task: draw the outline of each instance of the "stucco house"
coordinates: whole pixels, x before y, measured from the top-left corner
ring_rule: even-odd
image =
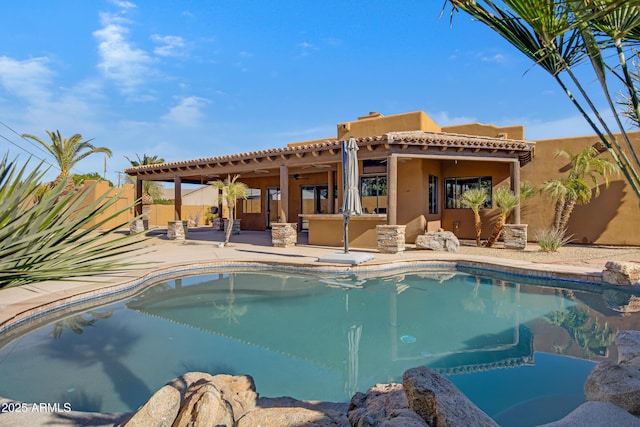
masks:
[[[358,145],[360,185],[364,215],[350,219],[349,245],[353,247],[376,247],[376,225],[406,225],[406,242],[412,243],[423,232],[441,228],[452,231],[461,239],[474,238],[473,214],[460,205],[459,197],[466,188],[475,185],[485,186],[493,195],[499,186],[506,186],[517,192],[522,180],[538,185],[553,177],[562,178],[566,161],[553,155],[559,148],[576,153],[585,147],[599,143],[596,136],[527,141],[523,126],[502,127],[476,123],[442,127],[421,111],[387,116],[374,113],[338,124],[336,137],[292,143],[280,148],[130,168],[125,172],[138,178],[137,191],[141,193],[142,179],[175,183],[175,217],[180,220],[181,188],[182,183],[199,184],[237,174],[249,188],[249,198],[238,203],[237,216],[246,230],[267,230],[274,223],[297,223],[298,231],[308,233],[309,244],[341,246],[343,237],[339,209],[342,199],[340,142],[354,137]],[[622,178],[614,176],[609,188],[587,205],[578,207],[570,220],[569,231],[577,242],[600,244],[640,245],[640,210],[638,202]],[[539,194],[512,213],[510,223],[528,223],[530,240],[536,229],[549,228],[553,215],[553,202]],[[481,212],[485,234],[489,235],[491,223],[498,212],[490,200]],[[632,132],[631,139],[640,151],[640,132]]]

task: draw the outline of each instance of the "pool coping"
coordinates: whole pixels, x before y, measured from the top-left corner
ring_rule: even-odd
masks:
[[[17,304],[10,304],[0,311],[0,341],[10,340],[12,336],[18,335],[38,320],[64,315],[94,306],[117,301],[128,297],[162,280],[169,280],[181,276],[214,273],[221,271],[230,272],[269,270],[326,275],[378,275],[382,273],[400,273],[412,270],[437,269],[452,269],[464,273],[496,276],[504,280],[521,279],[540,282],[535,284],[553,286],[552,282],[574,289],[597,291],[603,289],[602,272],[573,266],[553,265],[475,256],[459,256],[450,258],[444,257],[425,260],[379,260],[365,264],[350,266],[325,263],[314,264],[268,260],[262,261],[222,260],[169,264],[117,282],[97,283],[66,289],[62,292],[50,291]]]

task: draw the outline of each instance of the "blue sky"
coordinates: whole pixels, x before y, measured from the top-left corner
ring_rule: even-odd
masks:
[[[117,184],[118,172],[130,165],[125,158],[145,153],[173,161],[207,157],[285,146],[288,142],[336,136],[336,123],[353,120],[372,111],[387,115],[423,110],[441,126],[479,121],[499,125],[524,124],[528,140],[592,133],[549,75],[532,67],[528,60],[490,30],[460,13],[450,27],[448,13],[440,19],[443,1],[344,1],[150,0],[23,0],[2,3],[0,20],[0,150],[26,160],[30,153],[54,163],[44,152],[18,136],[27,132],[48,139],[45,130],[59,129],[64,137],[79,133],[114,151],[107,163],[107,178]],[[93,155],[76,165],[74,173],[103,172],[103,155]]]

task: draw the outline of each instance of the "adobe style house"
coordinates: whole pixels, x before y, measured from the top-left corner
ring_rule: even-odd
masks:
[[[506,186],[517,192],[520,182],[526,180],[537,186],[554,177],[561,178],[567,161],[553,156],[559,148],[575,153],[598,142],[596,136],[532,142],[525,140],[523,126],[500,127],[478,123],[440,127],[422,111],[388,116],[373,112],[354,121],[337,124],[337,137],[289,144],[284,147],[252,152],[129,168],[125,172],[137,178],[137,195],[141,194],[142,180],[155,180],[175,183],[175,219],[181,219],[181,183],[200,184],[238,174],[249,189],[249,198],[238,203],[237,215],[244,230],[267,230],[274,223],[297,223],[299,231],[308,232],[309,244],[339,246],[343,245],[342,216],[339,211],[342,202],[341,141],[354,137],[359,147],[358,153],[363,216],[352,217],[349,227],[349,245],[353,247],[376,247],[376,224],[406,225],[406,241],[411,244],[419,234],[441,228],[452,231],[461,239],[474,238],[473,214],[460,205],[460,196],[469,186],[482,185],[494,194],[497,187]],[[605,244],[640,245],[640,211],[634,195],[626,190],[623,178],[613,177],[611,186],[589,204],[575,209],[569,230],[579,242]],[[536,196],[511,215],[510,223],[529,223],[529,238],[533,239],[535,230],[550,227],[553,215],[553,203],[542,196]],[[482,211],[484,238],[490,233],[492,222],[498,211],[490,200]],[[640,147],[640,131],[630,135]]]

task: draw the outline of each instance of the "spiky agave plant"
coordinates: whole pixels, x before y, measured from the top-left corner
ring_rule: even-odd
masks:
[[[105,229],[108,223],[130,209],[133,205],[108,213],[119,198],[108,192],[91,203],[87,198],[89,191],[64,195],[67,177],[42,194],[39,194],[39,184],[46,172],[40,163],[33,171],[28,172],[28,161],[20,168],[5,155],[0,161],[0,289],[48,280],[67,279],[82,276],[91,276],[114,270],[130,269],[136,265],[123,257],[131,252],[141,248],[144,237],[140,235],[115,236],[114,231],[129,223],[127,221]]]

